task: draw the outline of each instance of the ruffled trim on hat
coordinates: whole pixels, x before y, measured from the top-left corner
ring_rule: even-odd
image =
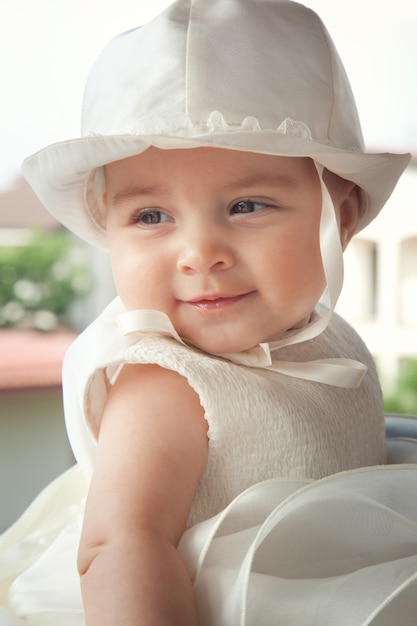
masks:
[[[186,114],[181,112],[170,114],[149,116],[139,120],[131,134],[141,136],[163,135],[173,137],[178,136],[189,138],[221,132],[259,132],[263,130],[273,130],[262,128],[257,118],[253,116],[246,117],[240,125],[228,123],[220,111],[212,111],[206,121],[195,122]],[[84,189],[84,205],[95,225],[101,232],[105,232],[103,221],[104,210],[101,201],[105,186],[102,168],[100,167],[93,170],[88,177]],[[287,116],[275,131],[280,134],[293,136],[309,141],[313,140],[310,130],[304,122],[294,120]],[[97,133],[90,133],[91,136],[104,136]]]
[[[170,114],[148,116],[137,120],[130,134],[139,136],[162,135],[188,137],[193,137],[220,132],[237,131],[258,132],[264,130],[273,130],[279,134],[295,136],[307,140],[312,140],[312,135],[307,125],[303,122],[294,120],[288,117],[276,128],[262,128],[257,118],[253,116],[248,116],[240,124],[229,124],[220,111],[211,111],[207,121],[194,122],[187,114],[181,112]],[[91,136],[100,136],[100,134],[92,132]]]

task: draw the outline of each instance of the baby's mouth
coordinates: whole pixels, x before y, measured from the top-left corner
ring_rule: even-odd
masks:
[[[188,303],[198,309],[203,310],[216,310],[224,308],[232,305],[239,302],[249,295],[247,292],[242,294],[234,295],[218,295],[218,294],[202,296],[195,299],[189,300]]]

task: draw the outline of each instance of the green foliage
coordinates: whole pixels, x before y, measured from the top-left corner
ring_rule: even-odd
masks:
[[[69,325],[68,312],[74,301],[84,296],[88,291],[91,285],[89,274],[84,260],[68,234],[64,232],[52,232],[34,231],[31,235],[28,245],[4,247],[0,248],[0,327],[38,328],[44,330],[53,330],[60,324]]]
[[[397,383],[395,393],[391,396],[385,398],[385,411],[389,413],[399,413],[417,415],[417,360],[413,359],[405,359],[401,364],[399,377]]]

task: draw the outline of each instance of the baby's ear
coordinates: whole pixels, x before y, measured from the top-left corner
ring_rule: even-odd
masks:
[[[343,251],[345,250],[356,231],[358,223],[362,213],[362,193],[360,188],[356,185],[348,181],[345,181],[345,186],[341,194],[339,206],[340,238]]]

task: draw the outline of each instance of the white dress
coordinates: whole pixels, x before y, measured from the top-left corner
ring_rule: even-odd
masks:
[[[100,416],[109,384],[123,362],[157,363],[182,374],[199,395],[209,426],[209,462],[196,493],[187,529],[178,547],[193,580],[202,626],[268,626],[274,624],[330,626],[386,625],[411,626],[417,624],[417,504],[415,496],[417,473],[417,441],[392,441],[387,452],[396,465],[386,465],[382,401],[373,363],[363,343],[346,323],[334,315],[327,329],[314,340],[279,350],[279,359],[300,361],[343,355],[366,363],[369,369],[359,389],[344,389],[289,377],[270,369],[243,366],[199,351],[164,335],[124,338],[114,321],[122,309],[118,299],[87,329],[70,350],[64,368],[64,397],[68,432],[78,464],[51,484],[37,499],[18,522],[0,538],[0,626],[11,626],[25,623],[37,626],[84,626],[84,620],[76,562],[86,491],[94,467],[95,443],[91,427]]]

